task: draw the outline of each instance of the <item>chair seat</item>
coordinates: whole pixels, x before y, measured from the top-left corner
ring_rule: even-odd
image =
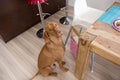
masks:
[[[101,10],[99,10],[94,8],[88,7],[88,10],[83,14],[79,15],[80,18],[78,19],[91,23],[92,24],[93,23],[105,12]]]
[[[88,25],[91,24],[95,22],[105,11],[99,10],[94,8],[88,7],[87,6],[86,10],[82,11],[84,12],[80,11],[82,12],[78,14],[80,15],[75,16],[73,21],[73,25],[76,24],[86,24],[86,26],[90,26]]]

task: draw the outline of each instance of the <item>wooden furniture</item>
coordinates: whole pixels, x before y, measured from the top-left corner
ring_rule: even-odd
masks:
[[[31,5],[27,4],[27,0],[0,0],[0,34],[2,38],[5,42],[7,42],[21,33],[25,31],[40,21],[39,16],[35,15],[39,12],[38,11],[37,5]],[[51,14],[51,15],[60,10],[60,8],[64,7],[65,5],[65,0],[48,0],[48,5],[46,4],[42,4],[43,12],[46,12]],[[49,16],[44,17],[46,18]]]
[[[93,25],[88,28],[85,32],[80,35],[79,40],[79,47],[78,56],[76,62],[75,76],[80,80],[84,80],[86,69],[88,65],[89,60],[91,53],[92,52],[93,52],[98,55],[120,66],[120,32],[116,31],[112,26],[104,23],[97,20]]]

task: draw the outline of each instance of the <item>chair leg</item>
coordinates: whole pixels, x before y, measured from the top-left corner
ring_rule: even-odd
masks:
[[[93,72],[95,71],[93,71],[94,67],[94,53],[92,51],[91,60],[90,71]]]

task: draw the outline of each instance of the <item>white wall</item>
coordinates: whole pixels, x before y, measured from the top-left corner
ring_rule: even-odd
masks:
[[[103,10],[107,9],[108,7],[108,6],[112,5],[114,1],[120,2],[120,0],[86,0],[88,5],[89,6]],[[75,6],[74,5],[75,0],[68,0],[68,4],[71,6]],[[103,5],[103,6],[102,7],[102,5]]]
[[[87,1],[87,5],[92,7],[95,8],[102,10],[104,10],[104,11],[110,7],[115,1],[116,0],[85,0]]]
[[[116,2],[120,2],[120,0],[116,0]]]
[[[75,0],[68,0],[68,5],[73,6],[74,6],[74,4]]]

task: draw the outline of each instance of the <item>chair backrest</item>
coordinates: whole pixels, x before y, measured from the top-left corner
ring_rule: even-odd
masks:
[[[74,9],[74,15],[76,15],[76,16],[80,14],[85,12],[87,8],[87,5],[86,0],[75,0]]]
[[[115,1],[116,0],[75,0],[74,7],[74,11],[73,22],[73,26],[75,21],[75,23],[79,23],[79,16],[87,12],[88,12],[94,10],[94,13],[96,8],[96,12],[98,10],[104,11],[110,7]],[[92,8],[94,9],[89,9]],[[102,10],[103,9],[105,10]],[[88,10],[89,10],[89,11],[88,11]]]
[[[74,10],[73,23],[72,25],[74,25],[74,23],[77,24],[79,23],[79,18],[77,17],[81,14],[85,14],[83,13],[86,12],[88,6],[87,5],[86,0],[75,0],[74,6]]]

